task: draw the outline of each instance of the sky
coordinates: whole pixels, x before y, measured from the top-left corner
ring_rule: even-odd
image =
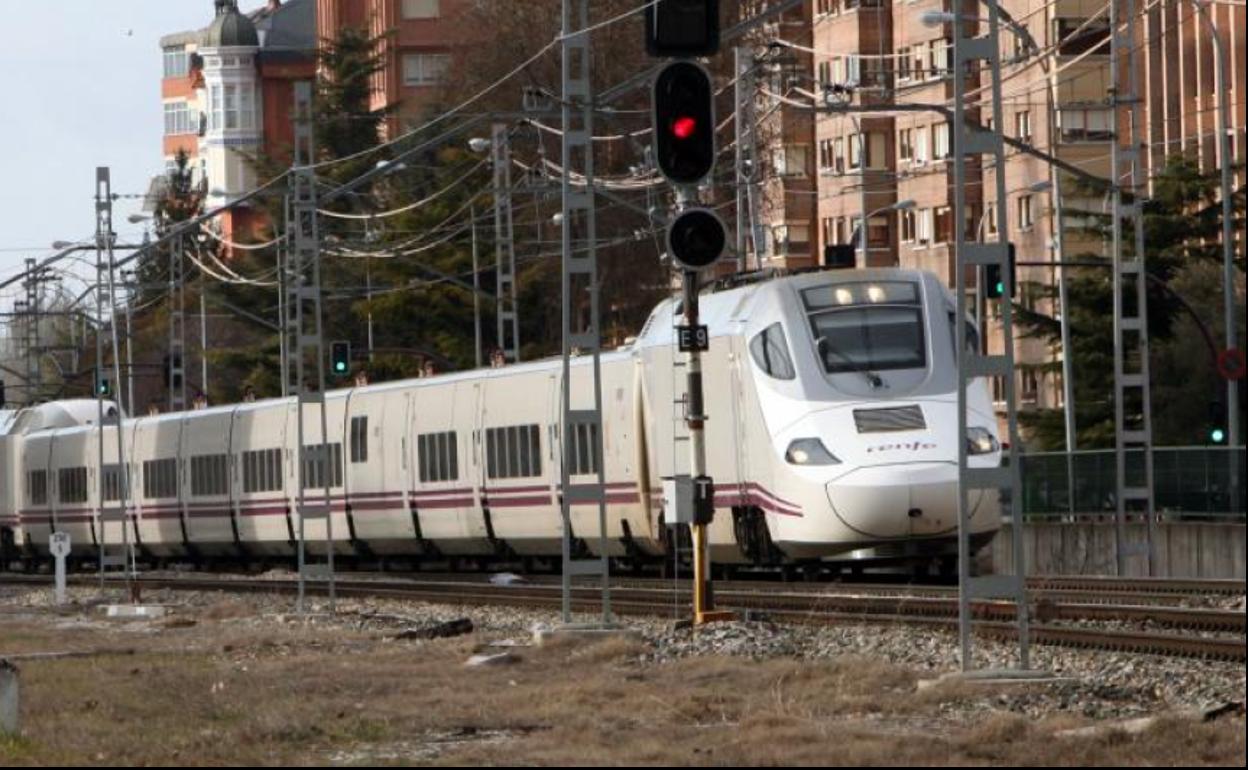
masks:
[[[52,241],[90,238],[95,227],[93,198],[96,166],[110,166],[113,193],[136,196],[146,192],[151,177],[163,171],[161,147],[163,123],[160,89],[162,62],[159,38],[169,33],[206,26],[213,17],[213,0],[3,0],[5,40],[0,46],[0,97],[5,105],[0,130],[0,281],[21,269],[24,258],[50,256]],[[138,211],[142,200],[121,199],[114,209],[114,227],[123,243],[142,236],[144,226],[128,224],[125,217]],[[240,2],[244,12],[263,4],[258,0]],[[0,296],[0,309],[8,310],[10,294]]]

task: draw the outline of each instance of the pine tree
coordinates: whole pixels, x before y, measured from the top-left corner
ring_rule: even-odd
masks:
[[[1153,182],[1152,198],[1144,202],[1145,249],[1148,274],[1148,325],[1152,356],[1154,440],[1157,444],[1186,444],[1202,440],[1193,430],[1192,418],[1179,422],[1160,416],[1196,403],[1204,414],[1209,400],[1217,395],[1209,364],[1191,371],[1192,358],[1174,355],[1177,348],[1202,350],[1205,346],[1187,317],[1188,310],[1174,294],[1174,287],[1191,287],[1189,276],[1207,271],[1211,263],[1221,264],[1221,207],[1217,202],[1218,174],[1202,172],[1193,161],[1178,155],[1170,159]],[[1068,284],[1078,447],[1082,449],[1113,447],[1114,441],[1112,290],[1112,263],[1099,254],[1066,255],[1072,261],[1104,261],[1105,267],[1084,267],[1072,269]],[[1061,449],[1064,445],[1064,415],[1060,409],[1032,410],[1020,415],[1037,449]],[[1016,306],[1020,332],[1047,340],[1055,350],[1060,350],[1060,325],[1057,318]],[[1109,240],[1110,217],[1087,212],[1082,217],[1096,221],[1088,230]],[[1243,230],[1244,190],[1235,193],[1237,228]],[[1195,303],[1187,302],[1205,315],[1206,325],[1220,323],[1206,303]],[[1034,286],[1041,297],[1056,300],[1057,286]],[[1088,188],[1075,193],[1095,197],[1102,192]],[[1050,371],[1058,368],[1047,364],[1040,367]],[[1181,337],[1175,335],[1177,327],[1185,331]]]

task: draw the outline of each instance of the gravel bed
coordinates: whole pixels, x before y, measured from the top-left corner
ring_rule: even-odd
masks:
[[[1067,680],[1059,683],[969,696],[963,692],[938,705],[943,715],[954,716],[987,710],[1007,710],[1031,716],[1067,712],[1097,719],[1130,717],[1173,710],[1207,709],[1245,701],[1245,668],[1244,664],[1032,645],[1032,666]],[[761,621],[720,623],[697,630],[679,628],[670,620],[628,617],[624,624],[641,635],[642,648],[633,664],[650,667],[685,657],[724,655],[753,660],[781,657],[818,661],[855,657],[900,666],[924,679],[956,669],[959,657],[957,635],[944,629],[857,623],[830,626],[782,625]],[[527,644],[535,627],[557,625],[557,612],[503,607],[460,606],[389,600],[341,598],[335,615],[329,615],[323,598],[309,599],[310,617],[295,615],[293,596],[174,591],[145,591],[144,602],[168,606],[172,617],[194,617],[198,611],[228,603],[244,609],[224,621],[259,628],[308,623],[324,629],[340,628],[390,638],[399,631],[430,626],[468,617],[479,640]],[[50,588],[0,587],[0,609],[10,616],[15,613],[44,616],[54,601]],[[977,668],[1006,668],[1016,665],[1014,645],[977,637],[973,653]],[[71,606],[59,612],[86,617],[92,605],[105,602],[94,588],[70,588]],[[593,622],[596,617],[578,614],[576,622]],[[393,644],[420,645],[424,641],[397,641]],[[134,623],[135,630],[155,623]]]

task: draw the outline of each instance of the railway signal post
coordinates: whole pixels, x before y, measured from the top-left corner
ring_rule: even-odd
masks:
[[[677,213],[667,230],[667,252],[682,275],[683,323],[677,330],[680,352],[685,353],[686,383],[685,410],[690,459],[689,480],[674,479],[673,490],[687,499],[668,501],[679,510],[688,511],[693,553],[693,625],[734,618],[734,613],[715,611],[711,587],[707,528],[714,515],[714,481],[706,472],[704,396],[700,355],[709,349],[708,328],[699,324],[699,271],[714,264],[723,255],[726,242],[726,226],[711,210],[685,206],[713,170],[716,154],[714,107],[714,90],[709,74],[700,64],[683,57],[706,56],[719,52],[718,0],[662,0],[646,9],[646,49],[650,55],[680,57],[664,66],[655,77],[652,95],[654,157],[660,173],[676,188]]]
[[[955,227],[955,340],[966,340],[968,268],[984,268],[975,272],[1000,282],[1003,353],[992,355],[962,343],[957,346],[958,389],[957,393],[958,517],[959,626],[961,669],[966,674],[975,668],[972,653],[972,600],[1013,599],[1016,609],[1019,669],[1030,669],[1030,644],[1019,461],[1022,447],[1018,431],[1014,368],[1013,306],[1009,299],[1015,291],[1008,239],[1005,175],[996,173],[996,215],[1000,233],[996,242],[969,241],[965,227]],[[986,0],[986,33],[980,36],[967,37],[966,25],[980,21],[975,17],[957,17],[953,24],[953,110],[950,131],[953,140],[954,222],[965,222],[967,206],[964,181],[970,159],[988,155],[986,163],[997,169],[1005,168],[1000,47],[999,35],[1001,11],[996,0]],[[973,381],[981,377],[998,377],[1004,385],[1010,454],[1007,465],[985,467],[971,464],[969,396]],[[982,497],[998,492],[1012,524],[1013,574],[972,576],[970,538],[974,509],[970,499],[974,493]],[[986,85],[970,84],[987,95],[981,109],[988,109],[993,122],[972,131],[968,126],[968,79],[977,74],[990,80]]]

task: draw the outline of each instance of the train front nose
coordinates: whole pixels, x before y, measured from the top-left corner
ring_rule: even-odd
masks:
[[[848,527],[865,536],[876,538],[890,538],[920,535],[937,535],[954,531],[957,523],[957,465],[949,462],[916,462],[860,467],[825,485],[829,502],[836,516]],[[971,492],[972,507],[977,507],[980,493]]]

